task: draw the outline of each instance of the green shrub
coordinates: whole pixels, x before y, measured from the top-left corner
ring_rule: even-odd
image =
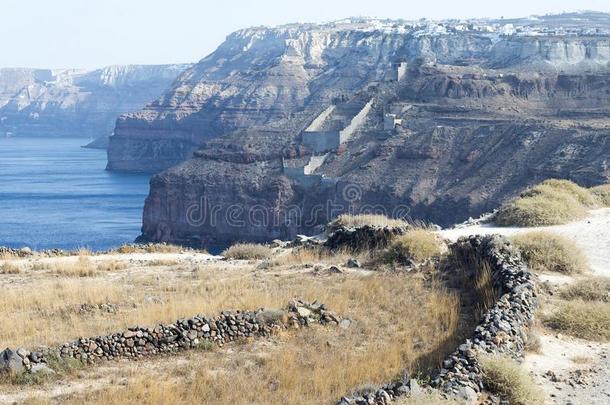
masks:
[[[439,256],[442,252],[442,243],[434,232],[423,229],[418,229],[407,232],[405,235],[399,236],[393,241],[387,251],[383,256],[385,263],[398,263],[405,264],[411,261],[420,262],[432,257]]]
[[[589,208],[596,206],[598,202],[597,198],[588,190],[568,181],[550,179],[521,193],[520,197],[502,206],[495,217],[495,222],[502,226],[517,226],[528,227],[564,224],[585,217]]]
[[[516,246],[520,249],[531,270],[536,271],[544,271],[557,272],[567,274],[581,273],[588,268],[587,259],[577,246],[570,240],[555,234],[548,232],[538,231],[540,232],[530,232],[525,234],[514,236],[512,240]]]
[[[544,396],[542,391],[534,382],[532,378],[519,367],[518,363],[508,358],[499,356],[480,356],[479,363],[482,369],[484,382],[488,389],[498,394],[505,399],[512,405],[535,405],[544,403]]]
[[[234,245],[223,251],[221,255],[228,259],[245,260],[256,260],[265,259],[270,257],[272,253],[272,249],[269,247],[264,245],[251,243],[239,243]]]
[[[545,325],[551,328],[579,338],[598,341],[610,341],[610,303],[593,301],[588,302],[577,300],[561,303],[558,309],[544,319]]]

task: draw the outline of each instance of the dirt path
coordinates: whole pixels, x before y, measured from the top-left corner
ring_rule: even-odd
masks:
[[[542,230],[552,232],[573,240],[582,250],[589,260],[591,271],[594,275],[605,276],[610,276],[610,207],[591,211],[590,216],[583,220],[570,223],[565,225],[530,228],[501,227],[486,225],[476,225],[439,231],[444,238],[454,241],[460,237],[478,234],[500,234],[508,236],[528,232]]]

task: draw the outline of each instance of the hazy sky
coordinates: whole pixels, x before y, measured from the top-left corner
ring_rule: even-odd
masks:
[[[200,59],[215,49],[229,33],[237,29],[259,25],[275,25],[292,22],[328,21],[353,16],[368,16],[413,19],[419,18],[512,17],[580,10],[610,11],[610,0],[342,0],[205,0],[0,0],[0,67],[73,67],[94,68],[112,64],[193,62]]]

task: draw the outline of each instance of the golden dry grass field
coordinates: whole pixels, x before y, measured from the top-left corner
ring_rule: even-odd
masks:
[[[406,368],[415,374],[434,366],[455,347],[464,328],[458,295],[448,291],[428,275],[378,271],[363,268],[349,269],[344,266],[347,255],[301,252],[277,254],[264,261],[218,260],[202,253],[118,253],[111,255],[80,255],[76,257],[13,259],[6,262],[20,270],[0,275],[0,344],[4,347],[36,348],[40,345],[51,346],[80,337],[114,333],[135,325],[155,325],[198,314],[214,315],[223,310],[237,309],[282,308],[293,298],[323,302],[335,313],[353,321],[349,327],[321,326],[283,331],[269,338],[231,344],[209,350],[184,352],[137,361],[103,362],[64,373],[37,384],[20,385],[4,381],[0,387],[0,402],[117,404],[130,402],[159,404],[190,403],[276,404],[295,403],[331,403],[357,388],[390,381]],[[330,265],[338,265],[343,272],[326,271]]]

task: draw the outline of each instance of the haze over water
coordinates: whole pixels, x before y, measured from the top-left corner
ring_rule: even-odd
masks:
[[[54,248],[69,249],[88,247],[94,250],[103,250],[133,241],[140,233],[143,204],[149,189],[149,176],[106,172],[106,151],[80,148],[88,140],[80,138],[15,138],[0,138],[0,246],[20,247],[27,246],[37,250]]]

